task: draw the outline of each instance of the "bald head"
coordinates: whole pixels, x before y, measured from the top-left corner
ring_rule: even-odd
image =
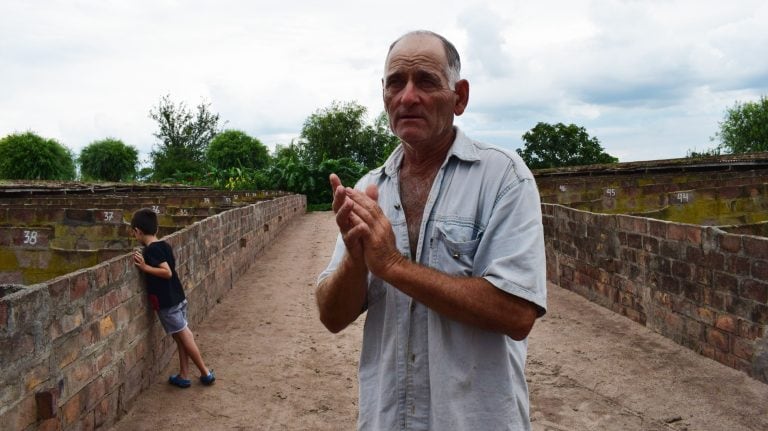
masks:
[[[390,55],[395,47],[399,43],[404,40],[412,37],[433,38],[437,39],[441,44],[445,53],[445,59],[446,61],[444,74],[449,84],[450,88],[454,88],[456,83],[460,78],[461,63],[459,54],[454,45],[444,37],[436,33],[426,30],[415,30],[407,33],[401,36],[390,45],[385,63],[385,72],[388,68]]]

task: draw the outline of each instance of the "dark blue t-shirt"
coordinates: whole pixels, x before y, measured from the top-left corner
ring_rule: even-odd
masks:
[[[185,298],[183,287],[180,281],[175,268],[175,260],[172,248],[169,244],[163,241],[156,241],[145,247],[143,251],[143,256],[146,263],[151,266],[158,267],[165,261],[171,269],[172,276],[169,280],[146,273],[146,286],[150,302],[154,310],[169,308],[182,302]]]

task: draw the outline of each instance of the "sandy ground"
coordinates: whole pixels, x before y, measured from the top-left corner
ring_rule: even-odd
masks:
[[[117,431],[162,430],[354,430],[357,408],[357,384],[356,373],[363,318],[337,336],[326,331],[318,320],[313,293],[314,279],[327,263],[336,233],[331,213],[310,213],[296,220],[262,256],[202,324],[192,328],[207,362],[217,371],[217,384],[207,388],[194,381],[192,388],[183,390],[167,385],[164,377],[176,372],[175,360],[113,429]],[[768,430],[768,386],[690,351],[622,317],[616,315],[552,284],[549,291],[549,313],[537,323],[530,337],[527,372],[531,395],[533,430]]]

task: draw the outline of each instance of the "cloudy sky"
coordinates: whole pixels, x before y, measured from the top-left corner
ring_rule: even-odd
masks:
[[[708,149],[726,110],[737,102],[753,101],[768,93],[768,3],[764,0],[617,0],[525,1],[503,0],[350,1],[140,0],[1,0],[0,5],[0,137],[29,130],[62,143],[76,153],[92,141],[112,136],[138,148],[145,159],[154,144],[156,125],[147,115],[164,94],[191,107],[204,101],[228,123],[224,127],[242,130],[271,147],[297,138],[306,117],[336,101],[355,101],[367,107],[371,119],[382,110],[380,82],[387,45],[402,33],[415,29],[431,29],[454,41],[462,56],[462,76],[470,81],[470,104],[458,123],[471,137],[513,149],[522,147],[521,135],[540,122],[577,124],[599,139],[606,151],[624,161],[685,157],[687,151]]]

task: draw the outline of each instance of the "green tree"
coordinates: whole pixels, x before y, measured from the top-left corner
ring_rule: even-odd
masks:
[[[552,125],[540,121],[534,128],[524,134],[522,138],[525,143],[524,148],[515,150],[531,169],[537,169],[596,164],[615,163],[618,159],[604,152],[597,138],[591,138],[583,127],[579,127],[574,124],[566,125],[559,123]]]
[[[332,159],[336,160],[350,159],[369,168],[377,167],[400,141],[388,129],[385,115],[381,115],[375,120],[373,125],[366,124],[367,109],[356,102],[341,103],[334,101],[330,107],[318,110],[305,120],[301,134],[301,141],[298,147],[300,156],[303,161],[313,166],[319,165],[322,161]]]
[[[234,167],[260,169],[266,168],[270,160],[268,148],[257,139],[252,137],[241,131],[235,130],[226,130],[214,137],[209,144],[206,154],[206,158],[209,164],[218,169],[226,169]]]
[[[736,102],[732,108],[727,109],[724,119],[720,124],[720,130],[712,139],[719,139],[722,147],[727,153],[744,153],[768,151],[768,98],[762,96],[758,102]]]
[[[87,179],[110,181],[116,182],[121,181],[134,180],[137,174],[138,156],[138,151],[135,147],[126,145],[122,141],[112,138],[109,138],[101,140],[95,141],[84,148],[80,153],[78,160],[82,176]]]
[[[72,153],[69,149],[52,139],[45,139],[30,131],[20,134],[12,134],[0,139],[0,178],[11,179],[69,180],[73,180],[75,176],[75,165]]]
[[[205,171],[205,152],[210,142],[219,132],[219,115],[210,111],[210,104],[202,103],[198,105],[196,113],[191,112],[182,101],[177,106],[167,95],[162,97],[158,105],[150,110],[149,116],[158,123],[159,130],[154,135],[160,142],[151,153],[151,157],[153,164],[153,179],[160,181],[171,178],[179,179],[179,176],[195,178],[201,178]]]

